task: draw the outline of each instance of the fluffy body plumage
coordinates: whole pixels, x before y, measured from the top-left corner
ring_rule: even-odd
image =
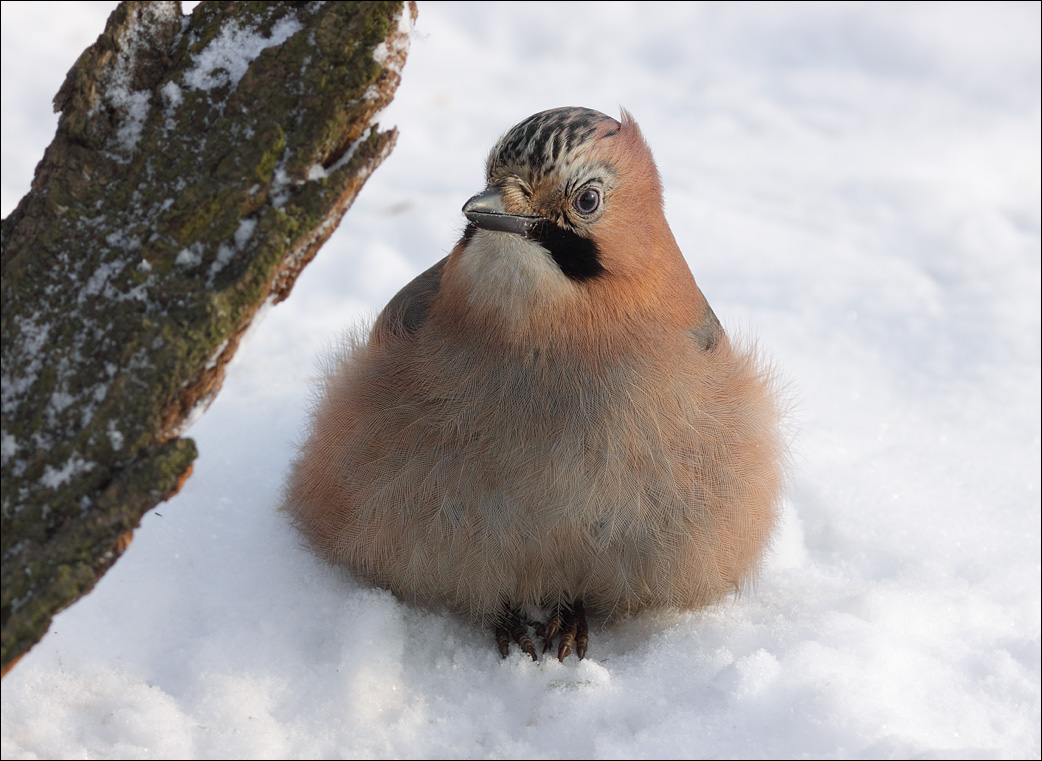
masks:
[[[589,109],[563,108],[536,114],[513,128],[493,148],[487,164],[488,188],[465,206],[469,226],[450,254],[407,285],[383,310],[367,338],[353,342],[332,366],[286,489],[286,506],[317,551],[407,599],[443,603],[486,623],[529,605],[561,611],[584,601],[586,608],[611,616],[653,608],[702,606],[737,590],[755,574],[777,519],[785,456],[775,392],[753,354],[733,346],[693,279],[664,217],[660,180],[649,149],[636,125],[624,111],[621,122]]]

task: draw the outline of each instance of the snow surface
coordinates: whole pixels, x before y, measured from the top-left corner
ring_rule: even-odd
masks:
[[[397,149],[373,175],[336,234],[234,360],[219,398],[191,432],[202,452],[182,493],[146,516],[129,550],[89,596],[55,618],[50,632],[2,682],[2,757],[736,757],[1040,757],[1040,737],[1040,361],[1040,4],[481,5],[422,4],[400,91],[383,120],[401,128]],[[447,253],[463,226],[460,206],[482,187],[484,154],[502,132],[532,112],[561,105],[586,105],[615,115],[620,103],[634,114],[655,152],[666,188],[667,214],[704,292],[725,325],[759,341],[791,384],[797,465],[782,531],[757,588],[735,601],[694,613],[665,612],[594,629],[586,661],[498,657],[490,634],[448,615],[407,605],[314,559],[275,507],[321,357],[343,329],[373,315],[402,284]],[[77,55],[100,31],[111,4],[3,4],[2,213],[7,215],[25,192],[55,125],[49,102]]]
[[[183,82],[194,89],[211,90],[216,87],[230,85],[230,89],[234,90],[252,62],[267,48],[281,45],[303,27],[299,20],[292,16],[286,16],[278,21],[272,28],[269,36],[265,37],[252,28],[244,28],[234,21],[226,25],[217,37],[198,53],[196,65],[185,73]],[[180,98],[180,93],[175,97]]]
[[[114,52],[116,60],[109,70],[107,86],[101,88],[103,103],[98,104],[91,112],[92,117],[102,109],[109,109],[122,113],[122,124],[118,136],[124,159],[134,151],[141,135],[150,107],[151,91],[132,89],[132,77],[137,65],[138,51],[155,47],[152,38],[156,36],[157,23],[167,19],[177,18],[178,10],[174,2],[155,2],[144,5],[139,14],[139,23],[130,26],[127,33],[117,40]]]

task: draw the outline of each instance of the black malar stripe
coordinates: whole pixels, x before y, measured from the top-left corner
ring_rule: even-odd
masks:
[[[606,271],[601,263],[599,249],[592,239],[583,237],[572,231],[561,227],[548,220],[542,220],[528,231],[526,237],[538,243],[547,250],[562,272],[571,279],[580,282],[601,276]]]

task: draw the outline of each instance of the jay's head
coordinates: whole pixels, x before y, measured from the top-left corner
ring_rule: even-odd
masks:
[[[698,301],[688,293],[695,285],[664,216],[661,183],[651,152],[634,120],[623,110],[621,122],[589,108],[565,107],[537,113],[511,128],[494,146],[487,160],[485,188],[462,207],[469,224],[453,255],[447,275],[467,292],[467,305],[527,332],[550,319],[559,326],[655,319],[690,321],[690,316],[675,314],[683,302]]]

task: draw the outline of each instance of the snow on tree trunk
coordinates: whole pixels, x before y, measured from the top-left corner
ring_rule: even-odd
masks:
[[[378,131],[377,118],[393,97],[405,59],[416,5],[409,3],[203,3],[187,18],[177,3],[125,2],[113,13],[98,41],[80,56],[54,100],[61,113],[57,134],[37,168],[31,191],[2,225],[2,643],[2,666],[5,671],[45,633],[54,614],[88,592],[126,547],[144,512],[175,493],[189,473],[196,453],[192,440],[178,437],[192,416],[204,410],[220,388],[226,364],[259,308],[286,298],[298,274],[330,235],[369,175],[392,150],[396,131]]]

